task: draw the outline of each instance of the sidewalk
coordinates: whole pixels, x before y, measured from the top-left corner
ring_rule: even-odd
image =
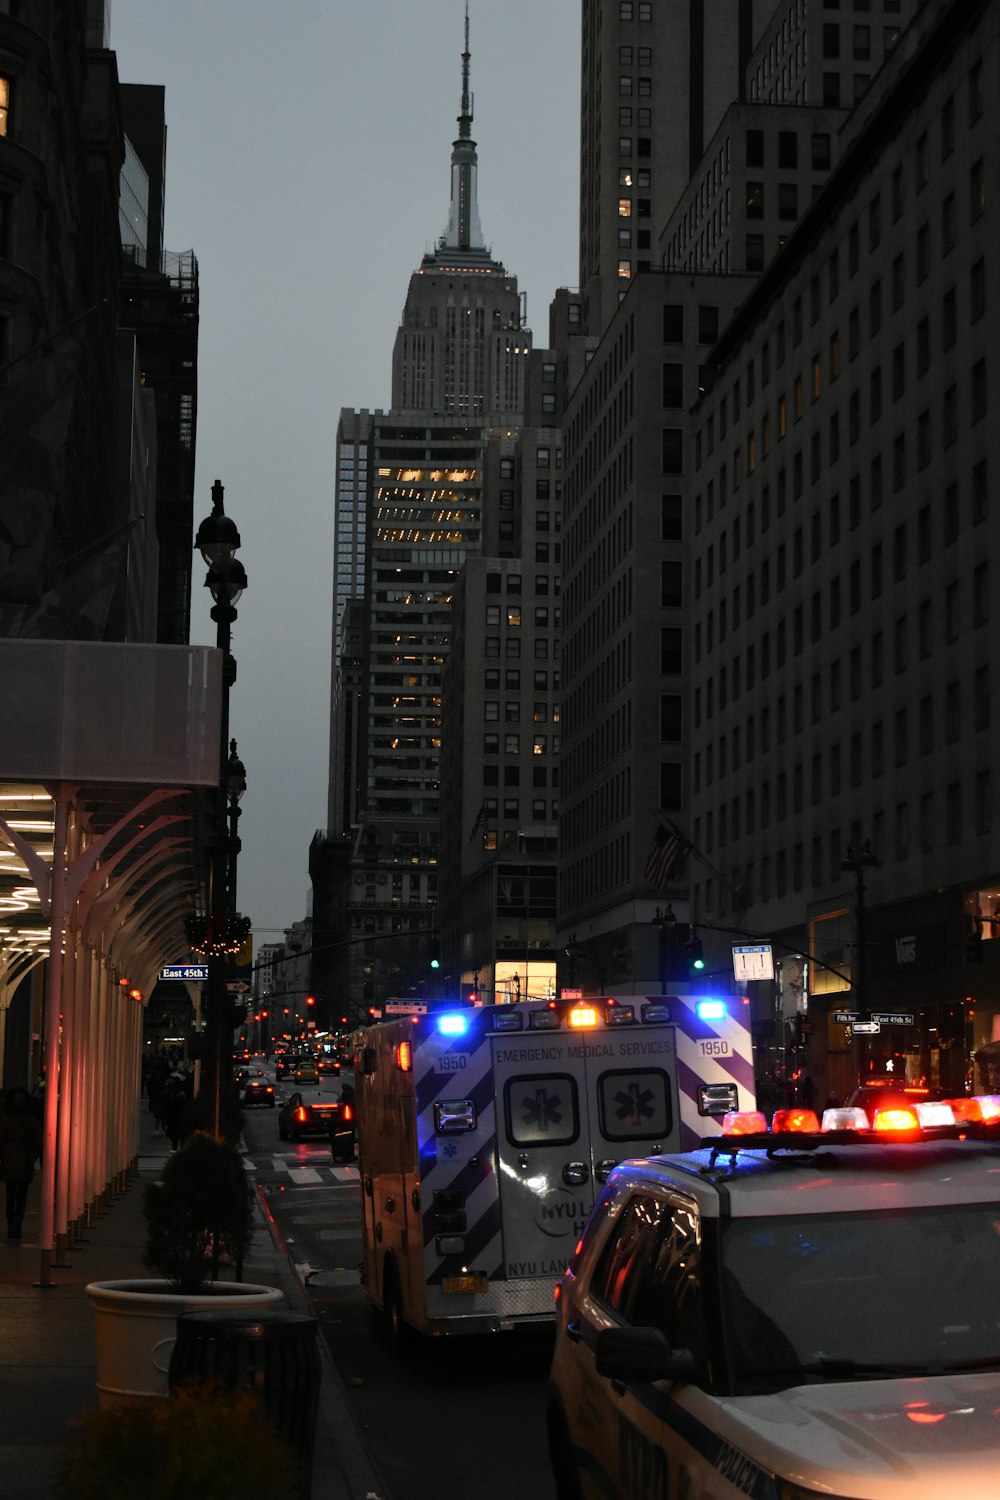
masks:
[[[6,1500],[39,1500],[48,1496],[52,1465],[71,1419],[97,1404],[94,1315],[84,1288],[90,1281],[136,1278],[151,1274],[141,1265],[145,1231],[142,1213],[142,1188],[164,1164],[166,1139],[154,1131],[144,1100],[140,1118],[139,1175],[88,1232],[87,1241],[67,1253],[67,1265],[52,1268],[53,1288],[37,1286],[40,1270],[38,1179],[31,1186],[21,1242],[0,1241],[0,1492]],[[388,1500],[324,1342],[319,1338],[322,1375],[313,1469],[313,1500]],[[257,1230],[244,1270],[244,1280],[281,1287],[288,1310],[311,1313],[309,1301],[263,1208],[258,1204]]]

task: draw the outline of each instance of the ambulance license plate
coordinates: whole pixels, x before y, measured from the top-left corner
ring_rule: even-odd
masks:
[[[488,1289],[488,1280],[485,1274],[468,1274],[442,1278],[442,1289],[444,1293],[478,1293],[485,1294]]]

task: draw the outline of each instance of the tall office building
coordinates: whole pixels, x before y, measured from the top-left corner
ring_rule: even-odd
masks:
[[[988,421],[995,276],[992,196],[1000,25],[998,0],[797,1],[776,7],[748,61],[745,88],[722,115],[688,186],[657,228],[662,261],[629,286],[566,410],[560,942],[577,952],[575,980],[592,993],[669,987],[663,907],[698,923],[714,984],[732,984],[732,944],[772,938],[778,977],[754,992],[760,1082],[812,1073],[817,1097],[847,1088],[857,1073],[993,1087],[990,1058],[1000,1052],[1000,882],[993,841],[990,578],[995,561],[989,517],[996,442]],[[646,858],[659,820],[671,819],[690,845],[665,885],[646,875]],[[858,1009],[884,1013],[881,1031],[864,1042],[837,1016]]]
[[[583,295],[587,332],[601,334],[634,276],[659,264],[656,236],[685,189],[728,105],[744,96],[746,69],[756,43],[775,9],[774,0],[712,0],[710,5],[686,0],[582,0],[582,59],[579,288]],[[793,12],[803,0],[790,0],[785,9]]]

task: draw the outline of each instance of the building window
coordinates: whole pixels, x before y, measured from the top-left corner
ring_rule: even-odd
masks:
[[[682,737],[682,700],[680,695],[661,695],[660,702],[660,739],[664,742],[679,742]]]
[[[679,607],[683,602],[683,566],[680,561],[665,560],[661,562],[661,607]]]
[[[661,435],[661,472],[665,474],[681,474],[683,470],[683,429],[677,428],[664,428]]]
[[[6,136],[8,132],[10,89],[10,80],[0,73],[0,136]]]
[[[746,182],[746,217],[750,219],[762,218],[764,213],[764,182],[752,180]]]
[[[784,220],[793,220],[797,217],[798,211],[797,194],[798,190],[796,182],[790,183],[779,183],[778,190],[778,218]]]

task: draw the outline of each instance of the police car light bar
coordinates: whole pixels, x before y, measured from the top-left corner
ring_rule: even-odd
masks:
[[[716,1157],[748,1150],[812,1150],[822,1145],[906,1144],[938,1138],[1000,1141],[1000,1096],[975,1096],[948,1101],[916,1101],[907,1105],[877,1108],[871,1124],[865,1111],[858,1107],[840,1107],[824,1110],[821,1123],[813,1110],[794,1108],[775,1111],[770,1127],[761,1111],[729,1111],[723,1116],[721,1136],[706,1137],[700,1144]]]

